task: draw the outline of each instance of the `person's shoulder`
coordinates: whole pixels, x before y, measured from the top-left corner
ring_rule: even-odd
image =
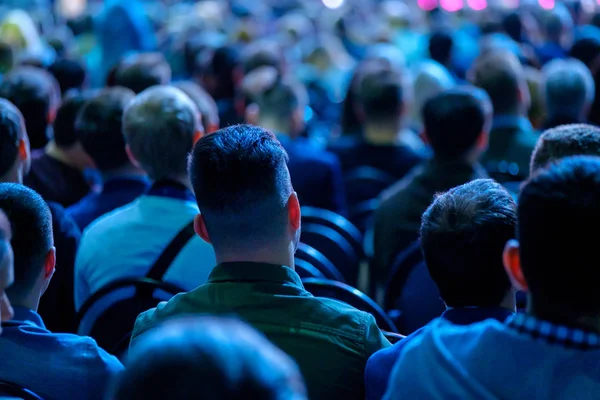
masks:
[[[368,313],[360,310],[344,302],[333,299],[321,297],[312,297],[320,310],[320,312],[324,314],[329,321],[336,321],[336,326],[345,327],[355,330],[358,329],[365,332],[371,326],[376,324],[374,317]]]
[[[115,373],[123,369],[121,362],[115,357],[111,355],[99,346],[94,339],[86,336],[81,336],[73,334],[59,333],[53,333],[52,335],[57,342],[61,344],[63,350],[75,365],[87,368],[93,368],[99,371],[103,371],[111,373]]]
[[[122,224],[127,222],[131,214],[134,213],[138,203],[134,202],[116,209],[102,216],[90,223],[86,229],[85,229],[83,237],[92,237],[96,235],[103,235],[108,231],[120,230],[122,228]]]
[[[179,315],[184,315],[193,312],[197,312],[198,310],[194,310],[193,302],[194,294],[200,288],[198,288],[190,292],[178,294],[167,301],[160,302],[157,306],[142,313],[136,319],[132,336],[132,342],[144,333],[156,326],[161,322]]]

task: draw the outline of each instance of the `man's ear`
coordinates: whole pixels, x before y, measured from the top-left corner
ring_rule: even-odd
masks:
[[[219,130],[219,125],[215,123],[211,123],[207,125],[207,130],[206,134],[210,134],[215,132]]]
[[[206,225],[203,215],[199,213],[195,216],[194,221],[194,229],[197,235],[201,238],[206,242],[210,244],[212,244]]]
[[[521,266],[518,241],[514,240],[509,240],[506,245],[503,254],[503,261],[505,269],[514,287],[519,290],[524,292],[528,291],[528,285],[524,277]]]
[[[193,140],[193,144],[195,145],[204,135],[205,134],[201,131],[203,130],[198,130],[194,133]]]
[[[429,145],[430,145],[430,142],[426,131],[424,129],[419,135],[424,144]]]
[[[47,118],[47,122],[50,126],[51,125],[54,123],[56,116],[57,111],[55,109],[51,109],[53,110],[48,111]]]
[[[488,148],[489,139],[489,135],[486,132],[482,131],[477,138],[476,142],[476,146],[478,149],[485,150]]]
[[[246,107],[245,112],[245,121],[250,124],[254,125],[258,125],[258,123],[260,115],[260,111],[259,106],[255,103],[251,103]]]
[[[289,197],[287,204],[288,213],[288,217],[290,225],[295,231],[299,230],[301,226],[301,213],[300,204],[296,192],[292,192]]]
[[[133,154],[129,145],[130,144],[126,144],[126,152],[130,162],[136,167],[140,169],[142,169],[141,165],[134,155]]]
[[[52,275],[54,274],[56,263],[56,251],[55,247],[51,247],[46,256],[45,262],[44,265],[44,278],[47,280],[51,279]]]
[[[29,160],[30,156],[30,148],[28,142],[23,138],[19,140],[19,145],[18,143],[19,149],[19,157],[21,161],[25,161]]]

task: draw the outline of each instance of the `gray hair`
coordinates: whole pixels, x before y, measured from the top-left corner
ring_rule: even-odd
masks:
[[[428,60],[420,64],[415,72],[414,87],[414,102],[412,105],[412,110],[411,117],[419,129],[422,128],[422,109],[426,102],[440,93],[444,91],[452,88],[456,85],[454,79],[448,70],[442,65],[436,61]]]
[[[543,87],[548,113],[551,116],[558,114],[572,116],[578,116],[585,112],[586,107],[589,107],[594,100],[595,94],[595,84],[591,73],[587,66],[577,59],[558,59],[550,62],[544,66],[542,70],[543,80]]]
[[[126,141],[130,148],[133,155],[151,179],[158,180],[187,175],[187,158],[193,147],[195,134],[200,131],[200,117],[197,108],[190,98],[182,90],[169,86],[155,86],[144,91],[135,97],[125,110],[123,118],[123,130]]]

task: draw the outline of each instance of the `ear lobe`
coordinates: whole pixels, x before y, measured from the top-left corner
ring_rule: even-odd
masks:
[[[197,235],[201,238],[206,242],[210,244],[212,244],[206,225],[203,215],[199,213],[195,216],[194,221],[194,229]]]
[[[515,240],[509,240],[506,245],[503,254],[503,261],[505,269],[514,287],[519,290],[524,292],[528,291],[528,285],[524,277],[521,267],[519,248],[519,243]]]
[[[200,130],[199,130],[195,132],[193,138],[193,145],[195,145],[204,135],[202,131]]]
[[[135,156],[134,156],[130,147],[129,144],[127,144],[125,149],[130,162],[136,167],[140,169],[143,169],[138,161]]]
[[[48,112],[47,117],[47,123],[51,125],[52,123],[53,125],[56,115],[56,111],[54,110],[52,110]]]
[[[44,279],[49,280],[52,276],[54,274],[56,262],[56,251],[55,247],[52,247],[48,252],[46,258],[44,266]]]
[[[298,198],[296,192],[293,192],[290,196],[288,200],[287,206],[288,210],[288,216],[290,224],[294,230],[299,230],[301,226],[301,210]]]
[[[19,157],[21,161],[25,161],[29,159],[29,147],[27,141],[24,139],[20,139],[18,144],[19,150]]]
[[[479,135],[477,139],[476,144],[477,148],[482,149],[487,149],[488,145],[488,140],[489,142],[488,135],[484,132],[482,131]]]

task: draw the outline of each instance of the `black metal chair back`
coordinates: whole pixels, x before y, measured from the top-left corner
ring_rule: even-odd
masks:
[[[299,259],[295,258],[295,270],[298,275],[303,279],[310,278],[318,278],[325,279],[325,277],[321,271],[320,271],[306,260]]]
[[[382,191],[386,189],[396,182],[397,179],[392,175],[388,173],[372,167],[362,166],[349,171],[344,176],[346,196],[347,203],[352,206],[371,199],[378,197]]]
[[[315,268],[327,279],[343,282],[345,281],[343,276],[337,269],[322,253],[310,246],[304,243],[299,243],[295,256],[296,264],[298,260],[306,262]]]
[[[375,198],[360,203],[354,206],[350,207],[348,214],[348,218],[357,228],[363,235],[367,230],[370,224],[376,210],[380,203],[380,198]]]
[[[21,399],[26,400],[43,400],[41,397],[30,390],[22,387],[10,382],[0,380],[0,396],[5,397]]]
[[[348,220],[342,216],[331,211],[312,207],[302,207],[302,224],[318,224],[332,229],[336,231],[346,239],[354,249],[356,253],[363,257],[363,237],[360,231]]]

